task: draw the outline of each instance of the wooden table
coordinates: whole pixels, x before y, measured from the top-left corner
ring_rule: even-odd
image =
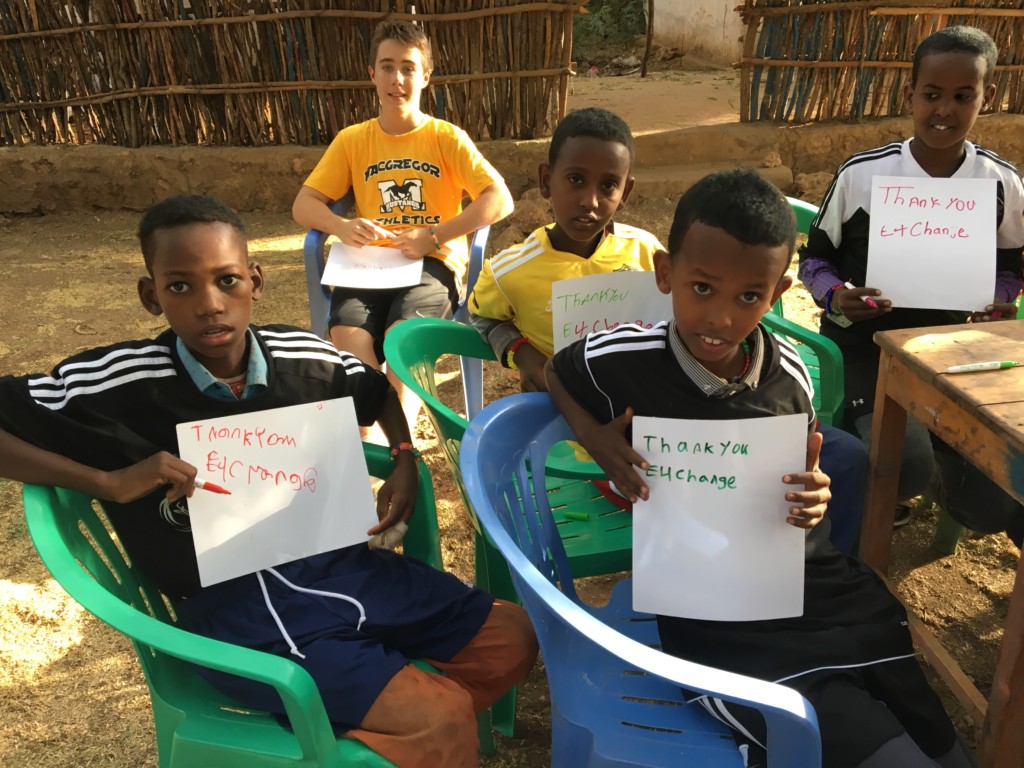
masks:
[[[859,556],[884,575],[890,563],[892,530],[906,417],[909,413],[970,460],[1016,498],[1024,502],[1024,367],[966,374],[947,374],[948,366],[984,361],[1013,360],[1024,362],[1024,321],[997,322],[879,332],[874,339],[882,349],[872,431],[867,500]],[[1017,572],[990,697],[987,701],[933,636],[912,616],[911,629],[920,650],[983,728],[978,754],[982,768],[1019,768],[1024,762],[1024,557]]]

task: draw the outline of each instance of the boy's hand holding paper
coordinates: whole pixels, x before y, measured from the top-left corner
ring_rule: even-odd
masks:
[[[366,245],[362,247],[353,247],[341,242],[336,242],[331,245],[321,281],[323,285],[370,289],[391,289],[419,285],[423,267],[423,259],[409,259],[399,250],[393,247]]]

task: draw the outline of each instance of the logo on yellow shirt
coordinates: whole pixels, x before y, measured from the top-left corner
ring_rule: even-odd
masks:
[[[395,208],[399,208],[403,211],[422,211],[426,207],[422,198],[422,179],[412,178],[400,183],[390,180],[377,182],[382,199],[380,210],[381,214],[391,213]]]

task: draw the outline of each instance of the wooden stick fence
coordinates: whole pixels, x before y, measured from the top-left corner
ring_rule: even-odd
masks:
[[[955,3],[918,0],[746,0],[738,9],[747,27],[742,58],[738,64],[741,76],[741,119],[799,122],[860,119],[904,114],[903,86],[910,81],[912,55],[919,42],[939,28],[956,23],[982,28],[993,37],[1000,53],[995,75],[996,93],[993,112],[1024,113],[1024,0],[961,0]]]
[[[431,38],[436,71],[426,92],[424,108],[461,126],[474,138],[532,138],[547,135],[564,112],[571,53],[572,18],[585,0],[521,2],[511,0],[183,0],[5,0],[0,3],[0,145],[97,143],[132,147],[167,144],[222,144],[227,145],[324,144],[342,127],[377,114],[376,95],[366,73],[369,42],[376,24],[384,18],[417,20]]]

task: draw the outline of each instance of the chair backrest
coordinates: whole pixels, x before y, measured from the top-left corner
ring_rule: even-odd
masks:
[[[782,299],[779,299],[762,321],[768,329],[787,340],[795,346],[809,372],[814,383],[815,393],[813,401],[818,417],[825,423],[839,427],[843,426],[844,399],[843,364],[841,351],[831,340],[784,318]],[[796,217],[797,233],[806,235],[819,211],[818,207],[799,199],[786,197]]]
[[[425,404],[428,417],[432,423],[457,486],[465,499],[459,466],[459,447],[468,423],[466,416],[455,412],[442,401],[437,390],[436,365],[441,356],[447,354],[459,355],[461,359],[494,360],[493,351],[472,327],[454,321],[434,318],[413,318],[397,325],[385,336],[384,349],[390,368],[404,384],[417,394]],[[466,508],[472,518],[472,508],[466,503]]]
[[[810,226],[818,212],[818,208],[811,204],[796,198],[786,197],[795,215],[797,234],[809,235]],[[784,309],[781,297],[771,308],[771,312],[781,317],[784,317]]]
[[[330,287],[321,284],[325,262],[325,247],[328,234],[311,228],[305,237],[303,249],[304,267],[307,289],[310,318],[310,329],[321,338],[326,338],[331,296]],[[344,215],[354,210],[354,194],[351,190],[328,207],[337,215]]]
[[[549,447],[569,432],[547,394],[533,393],[506,397],[486,407],[465,432],[461,456],[462,470],[468,494],[488,535],[509,564],[518,591],[536,629],[549,678],[554,765],[739,765],[738,752],[723,748],[722,732],[701,709],[683,706],[679,687],[755,707],[765,716],[772,764],[795,768],[820,767],[820,740],[814,711],[797,691],[670,657],[614,629],[599,618],[602,609],[590,609],[579,602],[541,484],[533,483],[530,467],[543,465]],[[614,675],[629,680],[633,693],[612,694],[606,682]],[[635,719],[642,704],[649,709],[658,704],[655,725],[642,725]],[[602,761],[588,757],[594,751],[602,751]]]
[[[832,340],[769,311],[761,320],[766,328],[793,345],[807,368],[814,385],[814,395],[812,401],[818,418],[825,423],[842,428],[845,408],[845,397],[842,353]]]
[[[805,235],[809,234],[810,225],[818,214],[820,208],[810,203],[796,198],[786,197],[796,217],[796,223],[797,233]]]
[[[321,283],[325,264],[326,233],[314,229],[308,231],[303,245],[304,269],[306,278],[311,330],[320,337],[326,338],[331,296],[330,288]],[[476,231],[471,239],[466,277],[459,303],[454,315],[459,322],[468,322],[468,298],[481,271],[490,227],[486,226]],[[483,407],[483,377],[481,360],[471,357],[460,358],[464,399],[470,416],[475,415]],[[342,215],[354,209],[354,195],[352,190],[329,207],[335,214]]]
[[[464,400],[468,418],[475,416],[483,408],[483,367],[481,358],[472,356],[460,356],[460,363]],[[464,291],[460,304],[453,318],[462,323],[469,323],[468,299],[481,272],[490,226],[477,230],[471,244]]]
[[[356,741],[336,738],[311,675],[291,660],[205,638],[180,629],[162,594],[130,563],[102,515],[86,495],[58,488],[26,485],[23,494],[28,531],[43,562],[60,585],[87,610],[131,639],[150,689],[161,768],[174,764],[231,766],[389,766],[393,765]],[[245,710],[205,682],[188,662],[236,674],[271,685],[278,691],[288,714],[288,727],[267,713]],[[432,485],[427,468],[421,464],[417,504],[405,541],[406,552],[441,568],[441,553]],[[363,446],[371,475],[385,478],[393,466],[386,448],[367,444]]]

